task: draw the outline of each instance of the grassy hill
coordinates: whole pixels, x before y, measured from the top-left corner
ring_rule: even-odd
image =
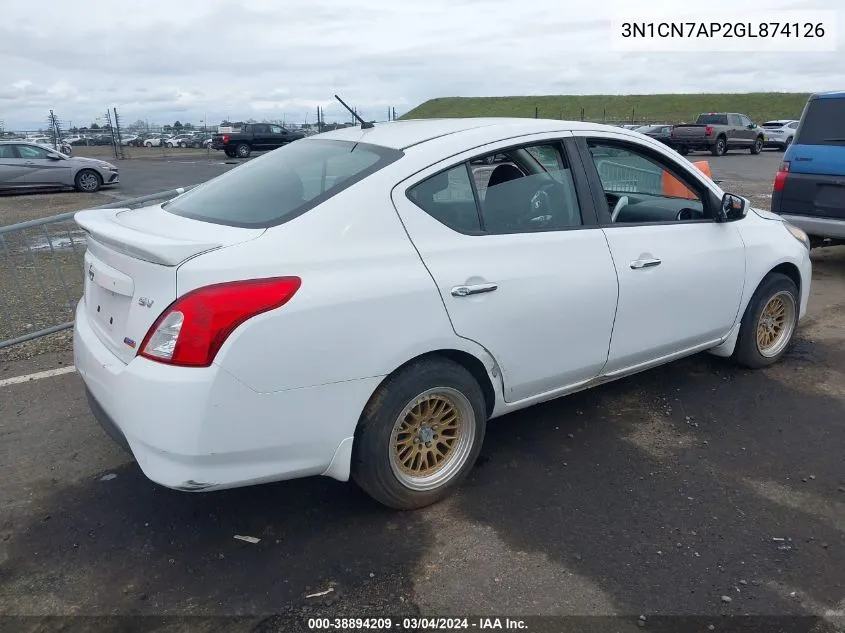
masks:
[[[641,95],[568,95],[489,97],[448,97],[429,100],[405,114],[402,119],[447,117],[452,118],[483,116],[501,116],[534,117],[536,107],[540,118],[579,120],[583,119],[592,121],[635,122],[691,122],[701,112],[722,111],[745,113],[758,123],[771,119],[799,118],[809,95],[805,93],[745,93],[741,94],[663,94]]]

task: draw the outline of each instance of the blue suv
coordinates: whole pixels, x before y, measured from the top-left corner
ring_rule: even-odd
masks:
[[[805,107],[793,143],[786,151],[774,181],[771,209],[789,222],[801,228],[810,236],[813,246],[845,244],[845,91],[812,94]]]

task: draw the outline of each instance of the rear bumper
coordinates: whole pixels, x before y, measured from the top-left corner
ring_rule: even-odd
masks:
[[[715,145],[715,139],[711,140],[699,138],[676,138],[674,137],[670,139],[672,146],[679,147],[685,147],[691,149],[708,149]]]
[[[785,136],[772,136],[766,135],[766,139],[764,142],[764,147],[784,147],[786,143],[787,137]]]
[[[807,232],[811,236],[840,239],[845,238],[845,174],[840,176],[812,174],[790,171],[781,191],[773,191],[771,206],[771,210]]]
[[[373,378],[267,393],[253,391],[216,364],[208,368],[175,368],[137,357],[125,365],[101,342],[88,323],[83,301],[79,303],[74,330],[74,362],[87,390],[92,413],[111,438],[131,452],[147,478],[171,489],[196,491],[219,489],[324,474],[342,480],[348,479],[351,442],[360,413],[381,379]]]
[[[805,231],[809,235],[813,236],[840,239],[845,239],[845,219],[841,220],[826,218],[797,215],[787,214],[781,214],[782,218]]]

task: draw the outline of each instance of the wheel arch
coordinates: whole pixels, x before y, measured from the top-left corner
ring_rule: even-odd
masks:
[[[469,372],[478,383],[484,396],[486,413],[488,417],[492,414],[496,401],[496,392],[488,371],[481,359],[467,351],[454,348],[441,348],[418,354],[395,368],[385,376],[368,400],[364,410],[371,406],[383,384],[391,377],[414,363],[431,358],[444,358],[461,366]]]
[[[752,289],[744,296],[733,327],[725,341],[716,347],[708,350],[712,354],[722,357],[730,357],[734,352],[738,339],[742,319],[754,295],[760,286],[771,274],[776,273],[785,275],[795,283],[798,290],[798,304],[795,308],[800,312],[802,289],[802,283],[800,271],[797,265],[789,261],[784,261],[767,270],[757,280]]]
[[[351,473],[354,445],[360,436],[358,432],[364,413],[375,404],[380,390],[386,381],[398,372],[416,362],[432,358],[444,358],[456,363],[468,371],[479,384],[484,398],[486,413],[489,418],[495,408],[496,400],[496,389],[484,362],[475,354],[452,347],[443,347],[418,354],[401,364],[384,376],[374,389],[361,410],[352,435],[341,441],[336,450],[329,465],[321,474],[340,481],[348,481]],[[497,364],[492,360],[494,368],[499,372]]]
[[[798,290],[798,296],[800,300],[802,289],[802,281],[799,269],[793,262],[782,262],[767,272],[759,281],[758,288],[761,282],[772,273],[779,273],[784,275],[791,279],[795,283]]]

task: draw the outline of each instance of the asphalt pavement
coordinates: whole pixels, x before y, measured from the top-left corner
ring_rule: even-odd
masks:
[[[317,478],[211,493],[177,493],[152,484],[91,418],[78,375],[71,373],[0,388],[0,615],[242,615],[249,630],[294,630],[292,623],[277,616],[524,615],[623,615],[655,622],[658,616],[697,616],[695,631],[725,625],[727,615],[817,616],[790,630],[828,630],[845,609],[845,315],[845,248],[815,251],[815,279],[809,314],[791,351],[780,364],[762,371],[743,371],[706,354],[492,421],[478,465],[455,497],[422,511],[399,513],[379,507],[353,485]],[[71,364],[70,354],[49,354],[0,366],[0,380]],[[234,539],[236,534],[257,537],[255,544]]]

